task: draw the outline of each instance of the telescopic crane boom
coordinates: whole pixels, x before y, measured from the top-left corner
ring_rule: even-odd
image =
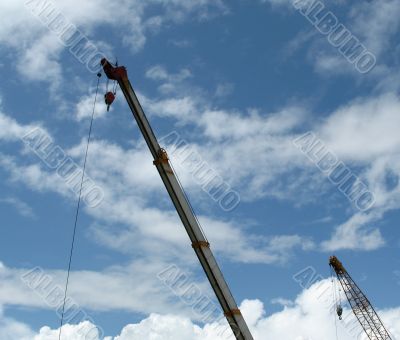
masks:
[[[161,148],[140,104],[133,88],[128,78],[126,68],[122,66],[120,67],[115,67],[104,58],[100,61],[105,73],[109,79],[117,81],[127,101],[129,106],[154,159],[154,163],[192,243],[193,248],[217,297],[226,318],[237,340],[254,340],[245,321],[234,299],[212,252],[209,244],[205,236],[186,196],[169,162],[168,156],[165,150]]]
[[[345,293],[351,307],[354,313],[369,339],[374,340],[392,340],[389,334],[378,315],[371,304],[368,299],[353,280],[337,257],[333,256],[330,259],[329,263],[335,272]]]

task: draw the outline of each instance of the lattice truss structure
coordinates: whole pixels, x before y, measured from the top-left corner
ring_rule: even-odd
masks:
[[[381,320],[368,299],[351,277],[342,264],[335,256],[330,258],[330,266],[333,268],[344,291],[351,307],[354,313],[368,337],[370,340],[393,340],[384,326]]]

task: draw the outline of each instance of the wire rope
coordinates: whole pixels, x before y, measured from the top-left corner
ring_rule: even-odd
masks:
[[[65,286],[61,317],[60,323],[59,334],[58,339],[61,340],[62,333],[62,329],[64,324],[65,308],[69,285],[71,268],[76,236],[79,214],[81,202],[83,185],[86,167],[88,154],[92,131],[93,123],[95,112],[100,81],[101,73],[98,73],[97,76],[98,77],[96,91],[95,96],[88,135],[87,139],[86,148],[83,167],[78,200],[76,210],[73,230],[70,250],[68,264],[67,276]]]

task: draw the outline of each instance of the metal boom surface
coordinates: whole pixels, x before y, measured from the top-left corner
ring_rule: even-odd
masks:
[[[234,299],[212,252],[209,244],[202,230],[186,196],[169,162],[168,156],[165,150],[161,148],[140,104],[132,86],[128,78],[126,68],[124,67],[115,67],[109,63],[106,59],[102,59],[101,63],[105,73],[109,79],[117,81],[127,101],[129,106],[154,159],[154,163],[182,222],[192,243],[193,248],[216,295],[226,318],[237,340],[254,340],[245,321]]]

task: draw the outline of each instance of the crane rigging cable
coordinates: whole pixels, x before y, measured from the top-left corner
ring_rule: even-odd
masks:
[[[338,287],[338,283],[335,279],[334,277],[334,273],[332,267],[330,268],[331,274],[331,279],[333,292],[333,296],[334,300],[335,310],[339,318],[339,320],[342,320],[342,316],[343,310],[341,302],[341,297],[340,292],[341,294],[341,289],[342,288]]]
[[[331,275],[332,289],[332,294],[334,302],[335,308],[336,310],[338,305],[337,303],[337,301],[336,292],[337,292],[336,287],[336,282],[334,277],[333,270],[334,269],[330,268]],[[335,332],[336,336],[336,340],[338,340],[338,330],[336,316],[334,315]]]
[[[84,180],[87,161],[88,154],[92,131],[93,123],[95,112],[100,81],[101,73],[97,73],[97,85],[95,95],[89,130],[87,139],[85,155],[80,186],[76,210],[73,230],[70,250],[68,263],[67,276],[65,286],[61,317],[60,322],[59,334],[58,339],[61,340],[62,331],[63,323],[64,325],[65,308],[68,291],[73,254],[76,236],[77,227],[81,202],[83,185]]]

